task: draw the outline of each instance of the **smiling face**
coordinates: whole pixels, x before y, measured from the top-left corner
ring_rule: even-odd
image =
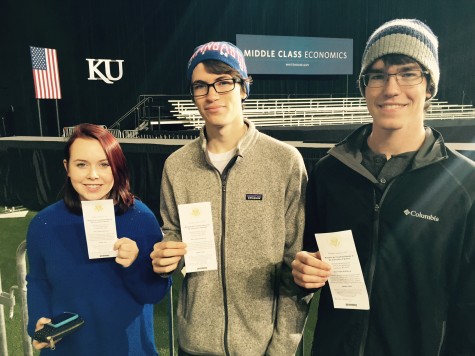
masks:
[[[247,96],[241,89],[240,83],[236,83],[234,90],[229,92],[220,94],[216,92],[214,88],[210,87],[207,95],[194,98],[195,105],[203,118],[207,126],[225,127],[226,126],[237,127],[242,124],[243,120],[242,103],[242,99]],[[203,63],[199,63],[193,71],[191,83],[204,83],[208,84],[213,83],[219,80],[228,79],[232,79],[231,74],[217,74],[209,73]]]
[[[114,184],[114,177],[106,155],[99,141],[92,139],[77,138],[70,147],[70,157],[68,161],[63,162],[72,185],[74,189],[78,194],[80,199],[85,201],[94,200],[107,199]]]
[[[424,107],[426,100],[431,97],[427,90],[427,80],[424,76],[422,83],[412,86],[400,86],[396,80],[396,76],[390,76],[384,86],[376,88],[365,87],[365,96],[368,109],[373,119],[373,128],[387,130],[404,130],[409,133],[414,130],[419,130],[423,126],[424,114]],[[404,71],[411,70],[421,70],[420,65],[416,62],[400,64],[390,64],[386,65],[381,59],[377,59],[367,72],[370,73],[384,73],[393,74]]]

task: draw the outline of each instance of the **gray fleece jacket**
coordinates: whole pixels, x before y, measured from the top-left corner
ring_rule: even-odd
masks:
[[[293,355],[300,341],[308,309],[304,292],[293,283],[290,265],[297,251],[301,251],[304,222],[304,201],[307,177],[303,159],[296,148],[258,132],[252,123],[246,120],[248,131],[238,144],[236,155],[221,174],[211,164],[207,153],[205,132],[203,127],[200,137],[176,151],[166,159],[162,180],[160,209],[163,222],[164,241],[181,239],[178,205],[201,202],[211,202],[218,266],[218,270],[186,274],[180,295],[177,314],[180,347],[186,352],[199,355]]]

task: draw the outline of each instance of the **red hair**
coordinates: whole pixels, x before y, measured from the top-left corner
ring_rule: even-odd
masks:
[[[101,126],[86,123],[75,126],[73,133],[67,142],[64,151],[64,158],[69,166],[70,154],[70,148],[74,141],[79,138],[90,139],[94,139],[98,141],[104,150],[109,164],[111,168],[114,180],[114,184],[110,193],[110,197],[116,204],[119,213],[125,212],[134,202],[134,197],[130,190],[130,182],[126,159],[120,146],[116,138],[106,129]],[[70,181],[69,177],[67,177],[64,192],[64,200],[69,209],[76,213],[82,214],[82,210],[79,195],[74,189]]]

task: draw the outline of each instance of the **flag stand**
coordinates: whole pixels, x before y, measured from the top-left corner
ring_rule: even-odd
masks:
[[[42,125],[41,114],[40,107],[40,103],[39,99],[37,99],[37,103],[39,119],[40,136],[43,136]]]
[[[59,116],[58,105],[58,101],[59,100],[55,99],[56,107],[56,113],[57,125],[58,133],[58,137],[61,137],[60,127]]]

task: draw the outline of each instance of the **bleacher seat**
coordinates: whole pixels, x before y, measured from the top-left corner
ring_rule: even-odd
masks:
[[[366,107],[365,99],[361,97],[343,98],[302,98],[246,99],[243,110],[244,116],[248,118],[258,126],[305,126],[328,125],[359,124],[371,122],[372,119]],[[475,119],[475,108],[470,105],[462,105],[452,104],[434,99],[426,114],[426,119]],[[184,126],[197,128],[202,126],[204,122],[191,99],[177,100],[170,99],[169,103],[174,107],[171,112],[178,122],[185,122]]]

